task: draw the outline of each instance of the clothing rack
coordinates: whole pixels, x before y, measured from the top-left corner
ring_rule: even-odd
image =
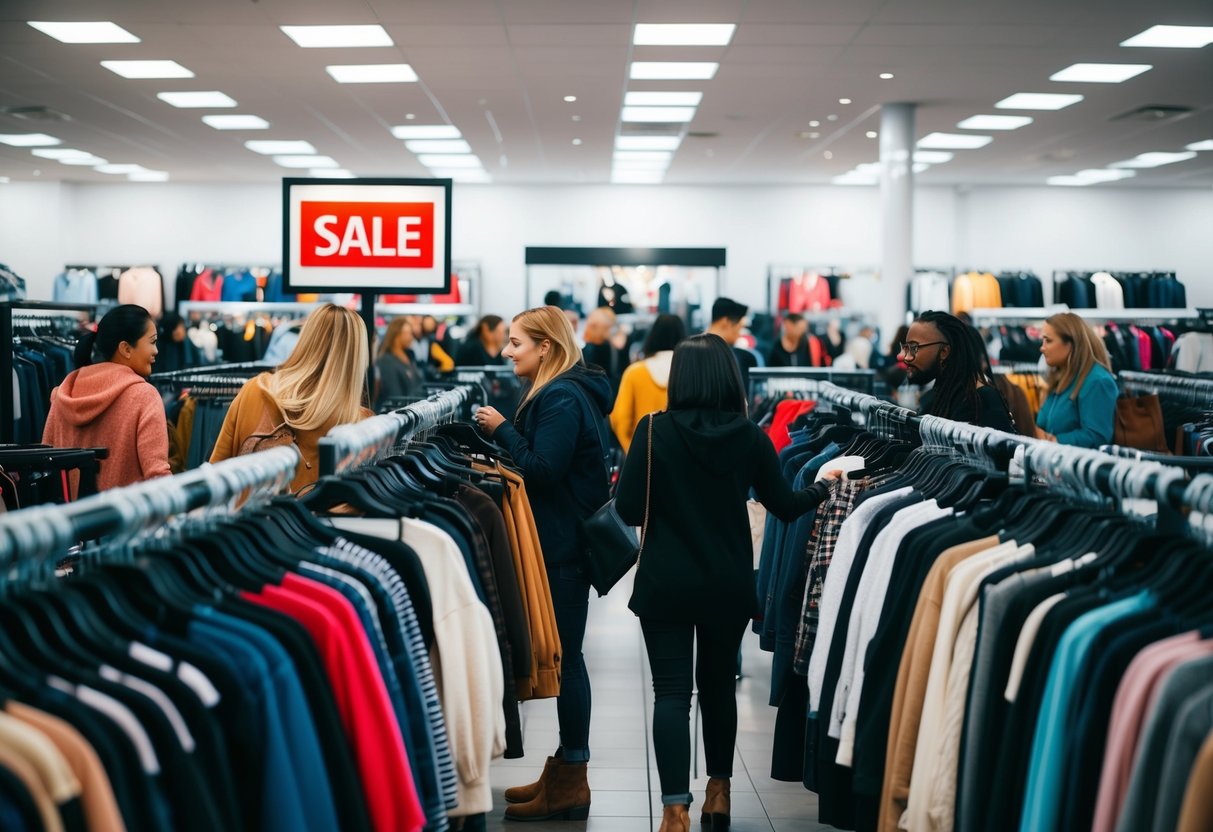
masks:
[[[226,315],[244,315],[260,313],[299,314],[305,315],[315,309],[321,302],[269,302],[247,301],[182,301],[177,306],[179,313],[187,319],[191,313]],[[431,315],[437,317],[461,317],[475,315],[475,307],[470,304],[410,303],[401,304],[375,303],[376,314],[395,316],[402,315]]]
[[[1123,392],[1139,394],[1156,394],[1172,402],[1206,408],[1213,412],[1213,379],[1208,379],[1127,370],[1119,372],[1118,377]]]
[[[1046,307],[1002,308],[974,308],[969,314],[975,326],[993,326],[1004,323],[1041,322],[1055,314],[1072,312],[1092,324],[1121,323],[1127,324],[1177,322],[1192,320],[1199,321],[1201,316],[1198,310],[1191,308],[1164,309],[1144,308],[1114,310],[1106,309],[1072,309],[1064,303]]]
[[[172,381],[187,381],[197,376],[203,377],[217,375],[248,372],[253,374],[274,369],[274,365],[258,362],[237,362],[239,363],[211,365],[152,374],[147,379],[153,383]]]
[[[840,387],[871,394],[874,389],[876,372],[872,370],[850,370],[842,371],[827,367],[783,367],[779,368],[754,368],[749,371],[750,383],[749,396],[754,398],[756,382],[762,384],[762,389],[769,392],[788,392],[806,389],[795,385],[798,380],[834,383]]]
[[[435,394],[422,401],[413,403],[402,409],[372,417],[357,423],[337,426],[319,441],[319,473],[320,477],[331,476],[367,464],[387,453],[398,444],[446,422],[454,420],[472,397],[473,387],[462,385]]]

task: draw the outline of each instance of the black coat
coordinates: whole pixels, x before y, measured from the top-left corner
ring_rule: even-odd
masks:
[[[519,408],[513,423],[505,422],[496,430],[493,439],[508,451],[524,479],[546,566],[581,562],[586,556],[581,523],[608,501],[609,490],[598,426],[614,406],[611,387],[604,373],[579,365],[560,375]],[[586,395],[577,395],[574,384]]]
[[[744,416],[716,411],[684,410],[656,414],[653,431],[653,459],[649,526],[629,607],[645,618],[700,622],[709,616],[753,616],[758,610],[753,573],[752,545],[746,504],[751,487],[773,515],[787,522],[816,508],[828,492],[822,483],[794,493],[781,475],[775,449],[767,436]],[[616,508],[623,521],[640,526],[644,521],[649,420],[654,416],[645,416],[637,428],[617,489]]]

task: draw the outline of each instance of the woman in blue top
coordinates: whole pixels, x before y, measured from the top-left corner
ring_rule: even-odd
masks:
[[[1115,378],[1111,372],[1108,354],[1102,341],[1082,318],[1072,313],[1061,313],[1048,318],[1044,325],[1041,352],[1049,368],[1047,382],[1049,392],[1037,417],[1037,437],[1062,444],[1093,448],[1112,442],[1114,420],[1119,389]]]

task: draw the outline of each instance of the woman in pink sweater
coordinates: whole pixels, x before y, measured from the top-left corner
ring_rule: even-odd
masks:
[[[105,447],[110,453],[101,464],[97,487],[103,490],[169,474],[167,425],[163,402],[155,388],[147,382],[158,352],[156,324],[146,309],[135,305],[120,305],[101,319],[96,333],[84,333],[75,350],[76,369],[51,393],[51,406],[43,434],[43,443],[60,448]]]

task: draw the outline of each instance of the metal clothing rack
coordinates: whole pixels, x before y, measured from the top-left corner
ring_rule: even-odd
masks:
[[[750,385],[749,394],[752,400],[759,387],[763,391],[771,393],[804,389],[795,386],[796,380],[823,382],[830,382],[840,387],[871,394],[875,388],[876,371],[870,370],[838,370],[828,367],[780,367],[778,368],[754,368],[749,371]]]
[[[180,314],[187,319],[191,313],[225,315],[245,315],[261,313],[291,315],[306,315],[319,306],[321,302],[268,302],[246,301],[182,301],[177,305]],[[392,316],[403,315],[429,315],[437,317],[462,317],[475,315],[475,307],[471,304],[413,303],[399,304],[375,303],[375,313]]]
[[[1162,398],[1170,402],[1204,408],[1213,412],[1213,379],[1209,379],[1136,371],[1122,371],[1117,375],[1123,392],[1139,394],[1157,394]]]
[[[969,314],[975,326],[993,326],[1006,323],[1041,322],[1055,314],[1071,312],[1091,323],[1123,323],[1127,324],[1176,322],[1188,320],[1200,320],[1199,310],[1192,308],[1158,309],[1152,308],[1119,309],[1072,309],[1063,303],[1041,307],[974,308]]]
[[[226,364],[209,365],[159,373],[154,373],[148,377],[148,381],[154,383],[183,380],[199,377],[249,372],[255,374],[259,372],[273,370],[275,365],[257,361]]]

